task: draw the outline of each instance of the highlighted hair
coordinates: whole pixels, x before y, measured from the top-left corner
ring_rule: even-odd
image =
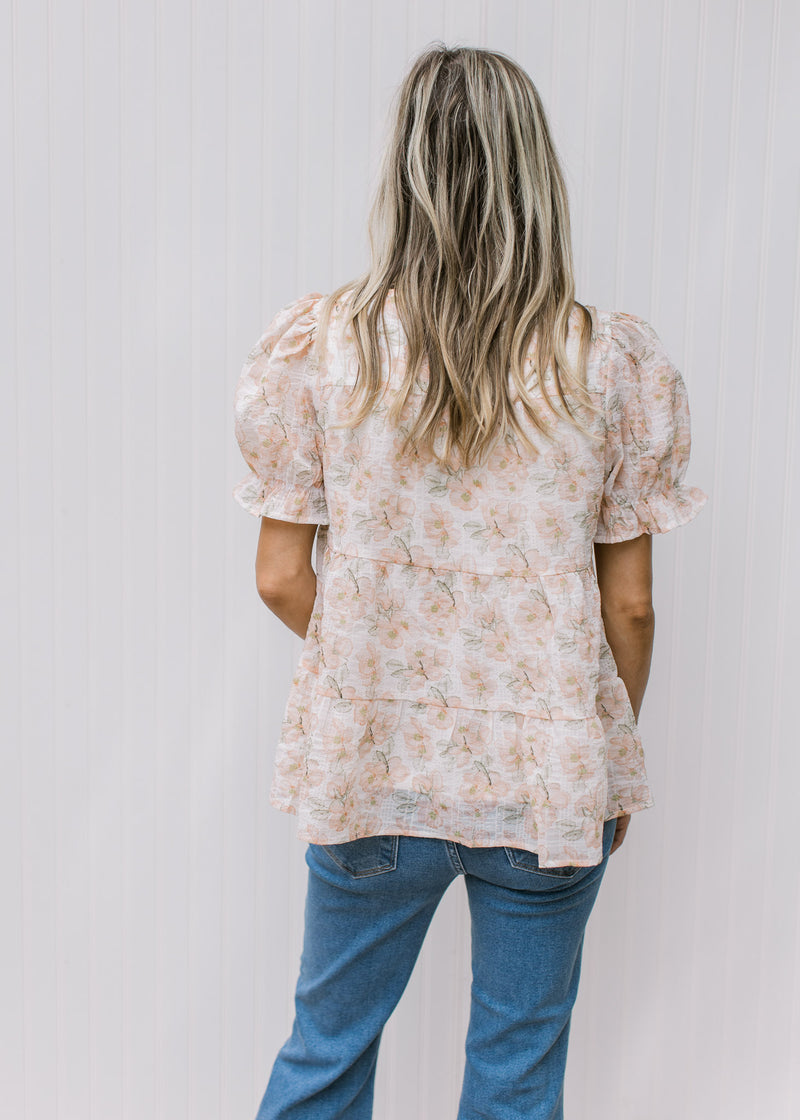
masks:
[[[469,467],[480,461],[496,442],[515,432],[534,455],[538,452],[519,421],[514,402],[517,398],[537,430],[549,435],[548,421],[539,415],[526,390],[526,359],[535,340],[534,366],[547,408],[591,436],[576,414],[575,400],[597,411],[585,384],[591,325],[589,309],[576,302],[567,191],[540,97],[528,74],[512,60],[499,52],[434,43],[415,60],[396,93],[393,131],[384,152],[379,182],[369,219],[371,263],[365,275],[338,288],[324,301],[317,338],[325,339],[333,305],[348,296],[343,330],[351,326],[358,359],[358,374],[352,393],[360,405],[344,426],[356,426],[372,411],[381,390],[381,358],[378,321],[390,291],[408,342],[405,377],[389,410],[389,421],[398,422],[423,362],[427,358],[429,376],[422,405],[405,435],[403,450],[432,455],[447,468]],[[579,331],[577,366],[572,370],[567,354],[568,320],[577,306]],[[549,368],[562,413],[554,403],[544,376]],[[441,453],[434,448],[440,430],[445,440]]]

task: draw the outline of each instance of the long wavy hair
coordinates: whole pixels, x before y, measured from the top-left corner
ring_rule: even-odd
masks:
[[[496,51],[433,43],[416,58],[395,95],[394,118],[369,219],[371,265],[363,276],[340,286],[322,302],[316,354],[323,359],[331,312],[347,296],[343,330],[350,326],[359,364],[350,400],[362,399],[354,415],[334,427],[356,426],[373,410],[383,386],[378,318],[386,331],[384,304],[391,291],[407,342],[405,376],[387,414],[397,424],[425,358],[430,371],[423,401],[406,432],[402,451],[430,454],[448,469],[470,468],[512,430],[535,457],[538,449],[525,432],[513,403],[516,395],[534,427],[549,436],[550,428],[527,393],[526,362],[535,339],[533,364],[547,408],[592,436],[576,414],[575,401],[597,410],[585,385],[591,323],[589,309],[576,302],[567,191],[541,99],[530,77],[512,59]],[[579,308],[579,343],[575,370],[566,356],[569,320],[574,307]],[[545,379],[549,368],[562,411],[554,404]],[[440,430],[445,438],[441,453],[434,446]]]

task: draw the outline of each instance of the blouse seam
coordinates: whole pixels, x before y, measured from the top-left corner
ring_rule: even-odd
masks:
[[[415,704],[438,708],[443,711],[466,711],[484,714],[510,715],[534,719],[543,722],[559,724],[567,722],[582,722],[593,721],[599,718],[596,711],[588,714],[556,717],[545,715],[538,711],[513,708],[482,708],[463,704],[449,703],[443,704],[438,701],[425,698],[403,697],[382,695],[378,696],[342,695],[337,691],[327,693],[319,682],[315,688],[315,695],[341,702],[384,703],[402,703]]]
[[[412,567],[431,572],[450,571],[464,574],[500,578],[518,577],[526,579],[528,572],[514,572],[478,571],[441,565],[432,566],[411,561],[375,557],[349,553],[328,543],[326,547],[329,553],[336,553],[347,558],[355,560],[364,560],[379,564],[391,564],[408,567]],[[589,561],[581,566],[559,569],[550,568],[546,570],[538,571],[531,569],[529,573],[531,577],[537,579],[543,576],[569,574],[593,569],[593,562]]]

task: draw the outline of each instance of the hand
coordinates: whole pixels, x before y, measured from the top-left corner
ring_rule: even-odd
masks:
[[[630,814],[616,818],[615,834],[609,854],[613,854],[620,846],[623,842],[625,837],[630,820]]]

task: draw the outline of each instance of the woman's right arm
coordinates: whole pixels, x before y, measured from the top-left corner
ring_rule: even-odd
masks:
[[[647,533],[633,539],[616,543],[595,543],[595,565],[601,600],[601,612],[607,640],[615,660],[618,674],[626,686],[634,713],[638,719],[649,674],[654,640],[655,618],[652,600],[652,536]]]

